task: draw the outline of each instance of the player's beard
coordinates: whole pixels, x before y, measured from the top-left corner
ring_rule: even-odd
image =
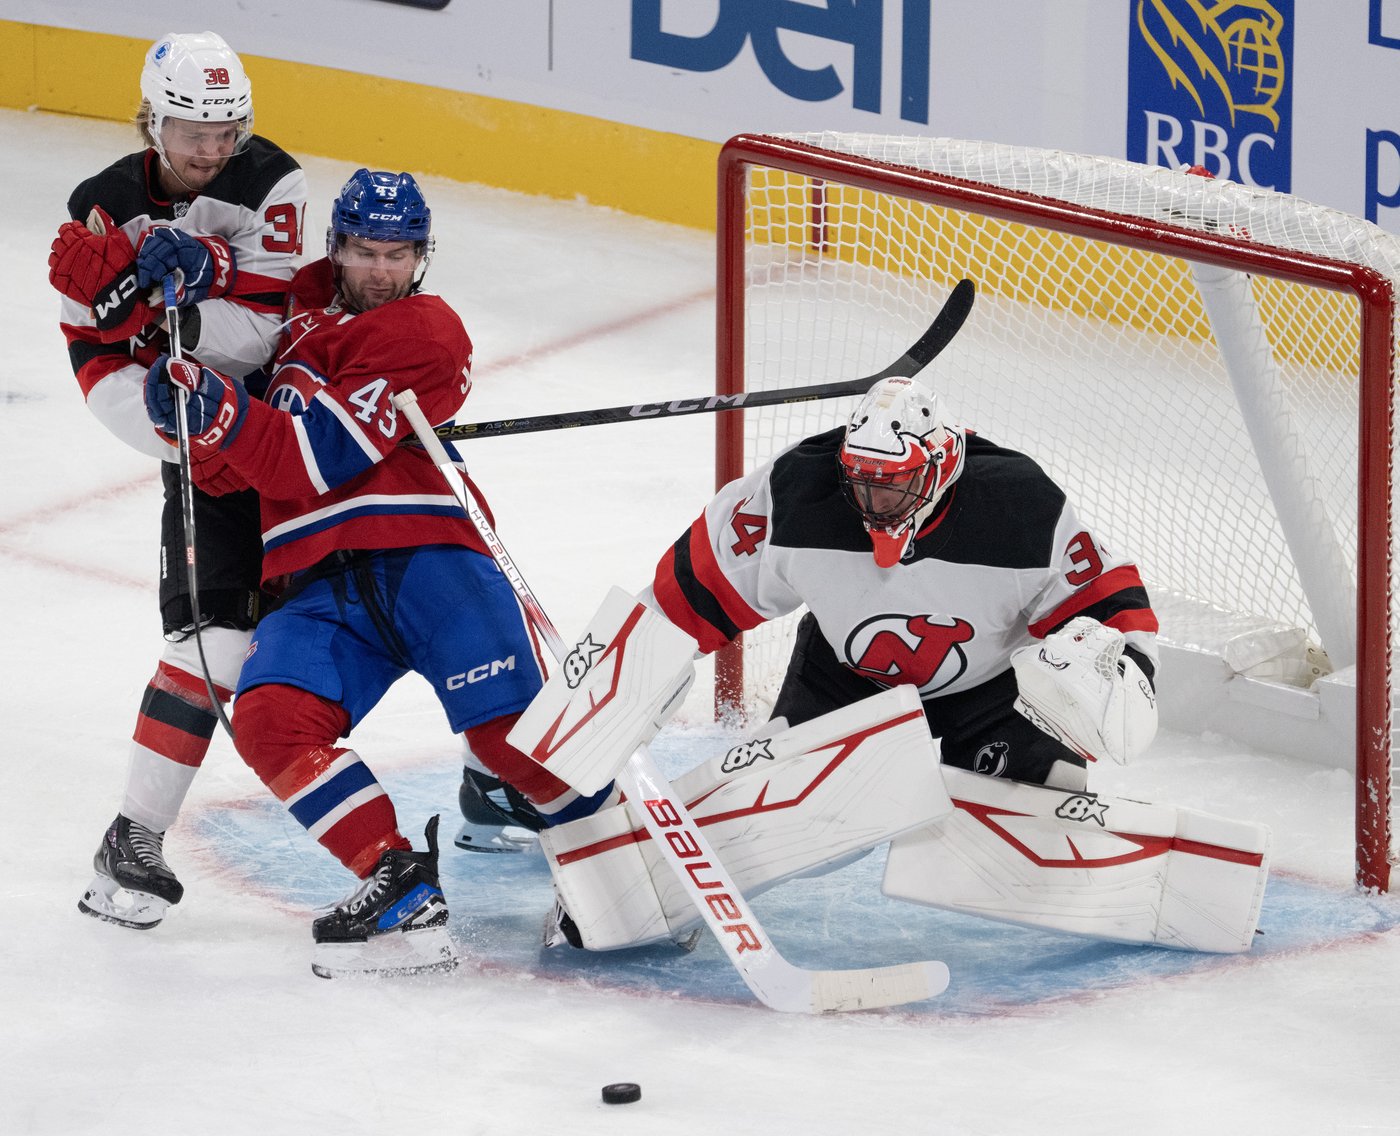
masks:
[[[400,281],[390,279],[386,281],[369,281],[352,279],[354,274],[341,269],[340,291],[348,307],[355,312],[366,312],[409,295],[412,284],[411,279]]]

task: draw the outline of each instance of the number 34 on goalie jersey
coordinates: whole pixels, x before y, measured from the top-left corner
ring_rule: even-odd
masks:
[[[970,433],[964,474],[919,532],[906,559],[889,569],[876,565],[869,536],[839,487],[836,456],[841,430],[805,440],[751,474],[724,487],[660,560],[651,590],[666,615],[710,652],[743,631],[806,606],[813,612],[824,637],[846,664],[883,682],[916,684],[924,696],[970,688],[1008,669],[1010,652],[1081,614],[1119,629],[1154,663],[1157,623],[1135,564],[1114,554],[1078,517],[1061,489],[1029,458]],[[876,648],[889,665],[871,672],[871,651]],[[890,662],[904,657],[920,664],[904,667]]]

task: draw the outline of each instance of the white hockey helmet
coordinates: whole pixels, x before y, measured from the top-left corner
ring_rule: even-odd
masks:
[[[880,567],[891,567],[898,563],[920,526],[964,469],[965,429],[945,422],[936,394],[909,378],[886,378],[875,384],[852,413],[839,453],[843,489],[871,536],[876,562]]]
[[[147,52],[140,80],[141,95],[151,109],[150,131],[156,149],[163,154],[162,127],[166,119],[213,123],[237,122],[238,132],[234,153],[245,147],[253,129],[253,107],[250,81],[237,54],[214,32],[170,33],[157,40]]]

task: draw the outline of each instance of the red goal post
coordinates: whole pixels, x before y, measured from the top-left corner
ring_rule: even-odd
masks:
[[[1400,239],[1356,218],[1277,193],[1112,159],[954,140],[828,133],[796,136],[736,136],[719,156],[717,354],[721,393],[830,382],[879,371],[913,343],[960,276],[975,280],[979,299],[963,332],[924,375],[967,426],[1032,455],[1066,488],[1083,516],[1138,560],[1162,622],[1164,725],[1217,731],[1264,748],[1323,760],[1344,751],[1356,774],[1356,874],[1361,887],[1388,889],[1392,850],[1393,659],[1397,652],[1394,417]],[[846,400],[722,415],[717,421],[717,484],[741,475],[797,439],[841,423],[853,404]],[[716,710],[761,715],[783,673],[792,620],[750,634],[716,658]]]

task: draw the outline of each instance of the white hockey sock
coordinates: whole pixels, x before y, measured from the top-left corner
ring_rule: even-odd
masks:
[[[198,767],[185,765],[171,760],[137,743],[133,743],[130,753],[126,786],[121,812],[130,819],[156,832],[164,832],[177,818],[188,790],[198,771]]]

